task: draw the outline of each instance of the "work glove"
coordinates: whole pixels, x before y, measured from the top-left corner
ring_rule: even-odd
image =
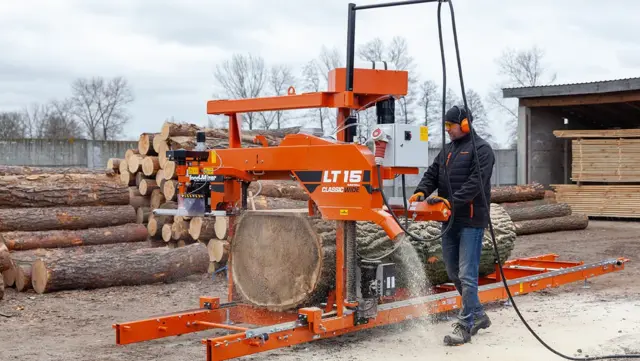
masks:
[[[408,201],[410,203],[416,202],[421,200],[424,199],[424,193],[422,192],[417,192],[411,196]]]
[[[446,199],[441,197],[433,196],[434,197],[430,197],[425,201],[430,205],[434,205],[438,203],[444,202],[447,207],[450,208],[450,203]]]

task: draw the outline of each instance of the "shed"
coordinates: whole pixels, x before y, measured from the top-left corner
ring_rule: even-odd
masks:
[[[594,216],[640,215],[640,204],[627,210],[598,211],[579,204],[589,195],[587,202],[598,203],[612,201],[612,194],[617,193],[626,197],[633,196],[635,202],[640,202],[636,195],[640,193],[640,163],[640,77],[595,82],[511,88],[503,89],[503,98],[518,98],[517,157],[518,161],[517,184],[537,182],[566,192],[571,192],[572,206]]]

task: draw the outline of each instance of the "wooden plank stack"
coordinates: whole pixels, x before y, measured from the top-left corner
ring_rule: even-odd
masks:
[[[555,137],[571,139],[572,162],[571,167],[571,179],[575,184],[556,184],[552,185],[557,194],[558,200],[570,204],[574,211],[586,214],[591,217],[640,218],[640,192],[640,129],[617,129],[613,130],[572,130],[554,131]]]
[[[228,224],[226,217],[217,217],[195,218],[179,216],[156,216],[152,213],[154,209],[176,209],[178,190],[177,171],[175,162],[167,159],[167,150],[185,149],[190,150],[196,147],[196,132],[204,131],[206,135],[206,144],[209,149],[228,148],[228,130],[222,129],[201,127],[195,124],[171,122],[165,122],[157,133],[144,133],[140,135],[137,149],[128,149],[123,158],[109,160],[107,168],[117,170],[121,183],[129,188],[131,203],[136,209],[137,220],[146,225],[150,242],[157,246],[165,246],[171,248],[177,248],[198,242],[207,246],[210,262],[209,270],[211,271],[225,265],[228,246],[226,239]],[[262,146],[253,139],[258,134],[263,136],[269,145],[277,145],[286,134],[299,133],[300,126],[275,130],[242,131],[241,141],[243,147],[255,147]],[[282,189],[267,183],[265,193],[272,194]],[[254,192],[258,186],[254,184],[251,188]],[[266,206],[266,200],[258,199]]]

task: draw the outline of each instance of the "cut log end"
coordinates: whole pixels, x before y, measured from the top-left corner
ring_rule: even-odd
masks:
[[[38,259],[32,263],[32,286],[35,291],[39,294],[41,294],[45,292],[47,284],[49,278],[48,271],[45,264],[44,260]]]

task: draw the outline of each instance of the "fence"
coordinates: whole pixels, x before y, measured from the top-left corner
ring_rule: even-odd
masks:
[[[517,151],[514,149],[499,149],[494,151],[496,159],[491,180],[491,184],[495,186],[504,185],[517,185]],[[405,189],[408,195],[412,194],[420,181],[426,169],[420,169],[419,175],[405,175]],[[391,181],[385,181],[385,192],[390,196],[402,196],[402,184],[399,177]],[[435,160],[440,150],[439,148],[429,148],[429,165]]]
[[[63,139],[59,140],[45,139],[17,139],[15,140],[0,140],[0,163],[4,165],[15,165],[41,167],[75,167],[104,168],[109,158],[123,158],[126,150],[132,148],[137,149],[137,141],[94,141],[82,139]]]

